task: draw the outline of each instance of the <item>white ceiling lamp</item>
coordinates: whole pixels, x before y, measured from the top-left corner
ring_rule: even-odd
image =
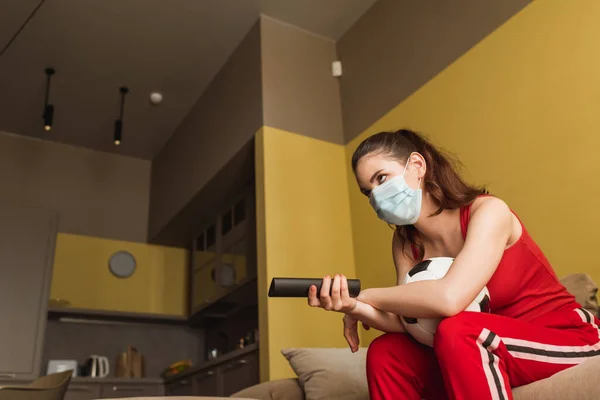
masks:
[[[151,104],[156,105],[160,104],[162,102],[163,96],[160,92],[152,92],[149,97]]]

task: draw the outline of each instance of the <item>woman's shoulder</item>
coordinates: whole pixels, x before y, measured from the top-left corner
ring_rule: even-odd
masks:
[[[484,226],[493,226],[498,229],[505,227],[510,230],[516,217],[506,202],[498,197],[489,195],[484,196],[479,196],[468,206],[469,208],[466,218],[466,226],[470,228],[475,225]]]
[[[520,220],[517,216],[505,201],[495,196],[487,195],[485,196],[480,196],[472,203],[470,212],[469,225],[474,221],[482,226],[494,227],[501,230],[506,230],[506,234],[508,235],[507,244],[510,245],[520,238],[524,230],[524,228]]]
[[[507,217],[513,214],[507,202],[496,196],[488,194],[478,196],[470,205],[469,204],[471,217],[478,213],[481,214],[492,215],[498,217]]]

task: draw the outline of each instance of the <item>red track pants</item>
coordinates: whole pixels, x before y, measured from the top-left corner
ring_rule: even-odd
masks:
[[[405,333],[390,333],[380,336],[370,344],[367,355],[367,375],[371,400],[429,399],[508,400],[513,398],[511,388],[537,381],[569,367],[580,363],[593,356],[600,355],[600,338],[599,321],[585,309],[550,313],[528,322],[497,315],[472,312],[464,312],[443,320],[437,329],[433,348],[422,345]]]

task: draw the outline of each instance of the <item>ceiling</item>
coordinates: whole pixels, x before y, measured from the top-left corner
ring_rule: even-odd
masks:
[[[0,5],[0,94],[0,130],[88,148],[151,160],[161,149],[240,41],[262,13],[332,40],[338,40],[376,0],[44,0],[1,0]],[[46,77],[43,70],[48,66],[55,67],[56,73],[52,79],[50,99],[55,106],[53,130],[48,132],[41,129]],[[120,146],[113,145],[113,125],[119,113],[119,86],[128,86],[131,92],[126,98],[123,139]],[[152,106],[148,100],[149,93],[156,90],[165,95],[160,106]]]

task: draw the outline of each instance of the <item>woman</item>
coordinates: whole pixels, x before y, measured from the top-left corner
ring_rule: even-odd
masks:
[[[512,399],[511,388],[542,379],[600,353],[600,336],[597,319],[581,307],[560,283],[546,258],[517,217],[502,200],[464,182],[446,157],[422,136],[410,130],[377,133],[362,142],[353,155],[352,165],[360,190],[366,195],[379,218],[397,227],[391,244],[397,276],[397,287],[364,289],[356,299],[349,296],[345,276],[324,277],[319,296],[314,285],[309,290],[308,305],[344,313],[344,334],[353,352],[358,350],[357,321],[386,333],[372,342],[367,352],[367,375],[371,399]],[[420,260],[440,256],[455,257],[453,265],[443,279],[402,284],[405,274]],[[444,317],[435,334],[433,349],[420,344],[406,333],[398,316],[415,317]],[[490,293],[491,314],[464,311],[486,284]]]

